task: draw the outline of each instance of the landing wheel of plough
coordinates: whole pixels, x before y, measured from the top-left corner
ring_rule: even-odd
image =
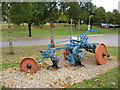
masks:
[[[97,46],[95,52],[95,56],[96,62],[99,66],[100,65],[106,64],[106,63],[108,59],[108,55],[106,47],[104,44],[100,44],[98,45]]]
[[[24,58],[20,64],[20,67],[21,71],[28,72],[37,72],[38,68],[37,62],[32,58],[25,58],[25,60]]]
[[[72,51],[69,49],[65,49],[63,50],[64,58],[64,59],[68,59],[65,57],[70,54]]]

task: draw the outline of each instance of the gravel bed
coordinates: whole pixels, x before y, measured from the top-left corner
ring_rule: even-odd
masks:
[[[21,72],[19,69],[19,67],[10,68],[5,70],[0,71],[1,76],[0,78],[0,82],[2,82],[2,84],[10,88],[62,88],[70,86],[74,84],[75,83],[82,82],[82,81],[90,79],[98,75],[108,71],[108,70],[113,68],[118,67],[118,59],[117,61],[114,57],[114,60],[111,56],[110,58],[107,63],[108,64],[102,65],[96,65],[96,63],[94,57],[89,56],[85,56],[81,63],[85,65],[85,67],[75,66],[77,67],[71,66],[69,65],[67,61],[62,58],[61,58],[59,63],[61,66],[61,68],[56,70],[55,69],[51,70],[48,70],[46,69],[48,64],[50,65],[51,61],[43,61],[46,63],[42,63],[40,68],[39,69],[35,74],[31,74],[27,73],[27,75],[25,72]]]

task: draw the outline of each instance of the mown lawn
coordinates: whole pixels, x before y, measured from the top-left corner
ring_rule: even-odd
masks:
[[[50,35],[50,28],[49,24],[44,25],[43,27],[37,26],[32,26],[32,37],[49,37]],[[13,37],[14,38],[28,37],[28,29],[27,25],[23,26],[24,25],[20,25],[19,27],[15,25],[12,25]],[[66,27],[65,28],[64,24],[55,24],[53,29],[54,31],[54,36],[69,36],[70,34],[70,26],[68,23]],[[93,30],[97,30],[100,31],[100,34],[113,34],[117,34],[119,29],[110,29],[102,28],[95,26],[92,27]],[[3,39],[8,38],[8,30],[7,25],[6,25],[2,27],[2,37]],[[80,28],[80,33],[85,33],[87,31],[87,27],[89,26],[85,25],[81,25]],[[72,35],[76,35],[74,36],[78,35],[78,30],[77,26],[76,29],[73,25],[73,30]],[[99,34],[98,32],[91,32],[88,34]]]
[[[118,83],[119,85],[118,81],[120,77],[120,75],[118,73],[118,69],[120,69],[120,67],[118,68],[116,68],[112,69],[105,73],[101,75],[99,75],[96,77],[92,79],[83,81],[84,82],[78,83],[70,87],[71,88],[118,88]]]

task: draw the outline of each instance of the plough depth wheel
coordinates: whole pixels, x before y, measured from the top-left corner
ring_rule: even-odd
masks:
[[[25,58],[25,60],[24,58],[20,64],[20,67],[21,71],[30,72],[37,72],[38,68],[37,62],[32,58]]]
[[[104,44],[100,44],[98,45],[97,46],[95,52],[95,56],[96,62],[99,66],[100,65],[106,64],[106,63],[108,59],[108,55],[106,47]]]

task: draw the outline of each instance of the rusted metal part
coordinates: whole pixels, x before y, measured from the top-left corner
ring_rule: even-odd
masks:
[[[20,64],[20,67],[21,71],[30,72],[37,72],[38,70],[38,66],[36,61],[32,58],[24,58]]]
[[[96,62],[99,66],[100,65],[106,64],[106,63],[108,59],[108,55],[106,47],[103,43],[98,45],[97,46],[95,52],[95,56]]]
[[[65,57],[71,53],[71,50],[69,49],[65,49],[63,50],[64,58],[64,59],[68,59]]]

